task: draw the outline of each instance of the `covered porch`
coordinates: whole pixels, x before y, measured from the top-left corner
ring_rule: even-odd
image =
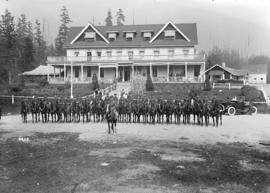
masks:
[[[99,82],[109,83],[118,82],[131,82],[138,74],[146,78],[148,73],[152,79],[154,83],[171,82],[176,82],[180,83],[189,82],[193,83],[200,82],[204,82],[205,78],[205,62],[173,62],[169,63],[159,62],[149,62],[147,63],[109,63],[87,64],[74,64],[71,69],[71,65],[53,65],[54,72],[53,76],[48,76],[49,83],[54,84],[59,84],[67,82],[80,83],[92,83],[93,74],[96,74]]]

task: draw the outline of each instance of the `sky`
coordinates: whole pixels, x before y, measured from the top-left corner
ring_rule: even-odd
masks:
[[[99,25],[105,25],[105,19],[109,8],[114,16],[119,8],[122,8],[126,19],[125,24],[164,24],[169,20],[175,23],[197,23],[198,37],[199,42],[197,47],[199,51],[202,50],[207,51],[217,45],[222,48],[239,50],[240,54],[244,56],[249,56],[253,54],[262,54],[270,56],[270,0],[0,0],[0,14],[2,14],[7,7],[16,18],[21,14],[26,14],[27,18],[33,22],[38,18],[44,25],[44,35],[47,40],[52,43],[56,36],[58,28],[60,24],[60,11],[63,4],[67,7],[72,22],[69,26],[84,26],[89,22]],[[113,21],[115,25],[115,17]]]

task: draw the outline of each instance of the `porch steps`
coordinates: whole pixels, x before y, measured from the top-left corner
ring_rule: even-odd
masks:
[[[129,92],[131,89],[131,83],[129,82],[125,82],[121,83],[117,83],[117,87],[116,90],[111,91],[109,94],[112,95],[117,94],[118,97],[122,96],[121,95],[122,90],[126,91],[124,92]]]

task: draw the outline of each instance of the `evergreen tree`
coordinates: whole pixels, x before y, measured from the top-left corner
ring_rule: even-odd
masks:
[[[118,26],[120,26],[124,25],[123,22],[125,21],[125,17],[123,13],[123,10],[120,8],[117,13],[116,16],[116,22]]]
[[[92,89],[94,90],[99,89],[99,86],[97,77],[96,73],[93,73],[92,82]]]
[[[14,16],[11,15],[11,11],[10,13],[8,10],[7,8],[4,13],[5,14],[1,16],[2,18],[2,19],[0,23],[0,29],[1,35],[7,39],[7,48],[14,48],[16,32],[15,31]]]
[[[151,79],[150,74],[147,74],[146,87],[146,91],[153,91],[154,90],[154,86],[152,81],[152,77]]]
[[[107,16],[105,20],[106,24],[106,26],[112,26],[113,25],[112,20],[112,14],[110,9],[107,14]]]
[[[34,38],[36,46],[36,51],[35,58],[36,62],[40,65],[45,63],[46,59],[46,42],[44,41],[42,33],[40,27],[41,25],[39,21],[37,19],[35,22],[35,28],[34,26],[35,31],[34,34]]]
[[[67,9],[64,5],[61,10],[62,12],[60,16],[61,18],[61,24],[59,28],[57,38],[55,40],[55,47],[58,55],[63,55],[64,53],[63,45],[67,37],[68,28],[68,24],[72,21],[71,20],[68,13]]]
[[[28,25],[27,20],[25,14],[21,14],[20,18],[18,18],[16,30],[17,38],[22,39],[25,37],[29,36],[28,35],[29,30],[28,29]]]

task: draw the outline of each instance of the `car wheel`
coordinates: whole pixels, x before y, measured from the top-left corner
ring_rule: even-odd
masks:
[[[257,107],[256,106],[252,106],[250,109],[250,114],[253,115],[257,114]]]
[[[228,113],[230,116],[234,116],[236,112],[236,109],[235,108],[231,106],[231,107],[228,108]]]

